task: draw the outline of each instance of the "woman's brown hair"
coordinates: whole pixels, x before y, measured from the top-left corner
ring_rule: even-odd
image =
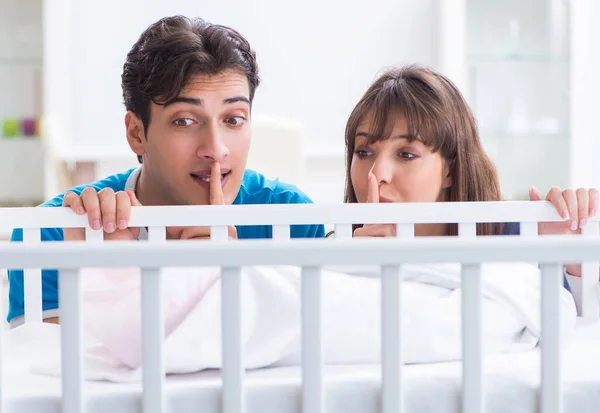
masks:
[[[410,138],[422,142],[434,152],[439,152],[447,164],[451,178],[451,187],[447,189],[445,200],[451,202],[501,201],[500,185],[495,167],[481,145],[475,117],[459,90],[448,78],[430,69],[414,65],[404,67],[388,70],[373,83],[353,110],[346,125],[345,137],[346,147],[346,178],[345,203],[356,203],[357,199],[351,182],[350,169],[355,148],[355,139],[358,126],[368,115],[372,114],[370,133],[373,142],[388,138],[399,115],[405,117]],[[477,225],[477,235],[501,234],[502,229],[501,224],[482,223]],[[457,225],[449,222],[448,235],[457,235]]]

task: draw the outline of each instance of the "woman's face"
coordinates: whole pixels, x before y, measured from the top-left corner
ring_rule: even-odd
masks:
[[[386,139],[373,143],[369,143],[371,116],[366,116],[357,129],[355,140],[354,152],[351,163],[350,174],[352,185],[359,203],[367,203],[369,190],[369,172],[375,176],[373,183],[377,183],[378,191],[371,190],[372,195],[369,201],[373,202],[373,193],[378,192],[378,202],[434,202],[443,200],[444,189],[449,188],[451,184],[451,178],[444,160],[438,152],[434,153],[418,140],[411,142],[406,138],[408,130],[406,121],[404,117],[398,117],[394,126],[391,136]]]

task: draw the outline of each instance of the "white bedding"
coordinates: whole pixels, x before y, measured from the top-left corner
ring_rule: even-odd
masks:
[[[11,344],[5,339],[4,380],[3,392],[6,398],[5,413],[58,413],[60,408],[60,379],[29,373],[22,363],[27,361],[35,363],[36,354],[24,358],[27,351],[35,347],[29,339],[40,334],[52,336],[60,327],[50,325],[40,326],[27,325],[9,333]],[[533,350],[519,353],[489,356],[485,363],[486,402],[490,413],[536,413],[536,400],[539,383],[539,352]],[[600,358],[597,353],[600,343],[600,321],[579,326],[564,343],[564,362],[563,366],[565,413],[578,413],[597,412],[600,405]],[[448,362],[405,366],[406,413],[460,413],[460,362]],[[379,411],[380,367],[375,365],[340,365],[325,367],[326,409],[331,413],[373,413]],[[250,371],[247,378],[247,413],[300,413],[300,369],[296,367],[281,367]],[[206,413],[220,412],[220,381],[218,371],[209,370],[201,373],[174,376],[167,379],[167,394],[169,411],[196,411]],[[85,388],[89,413],[129,413],[140,412],[140,383],[86,382]],[[18,346],[17,334],[27,343],[18,349],[5,347],[9,344]],[[9,354],[20,357],[19,362],[5,358]]]
[[[108,273],[91,270],[83,276],[87,286],[84,290],[84,312],[88,337],[86,348],[86,377],[91,380],[139,381],[141,359],[140,292],[135,273]],[[403,333],[403,358],[408,364],[458,360],[461,356],[461,266],[450,264],[404,266],[401,275],[404,279],[402,299]],[[249,369],[277,366],[299,365],[300,361],[300,269],[296,267],[249,267],[242,270],[243,313],[245,321],[242,339],[245,349],[245,366]],[[221,366],[221,280],[207,269],[166,269],[163,297],[167,309],[165,359],[167,373],[191,373]],[[381,336],[380,279],[354,276],[332,271],[323,271],[323,326],[324,358],[326,364],[367,364],[380,362]],[[482,307],[484,351],[490,354],[529,350],[536,345],[540,331],[540,275],[538,269],[528,264],[512,263],[508,264],[483,264],[482,269]],[[59,335],[31,338],[38,345],[33,350],[41,359],[30,367],[35,373],[60,376],[60,360],[55,353],[48,353],[48,343],[58,347]],[[561,293],[559,306],[562,334],[567,336],[574,327],[576,316],[574,301],[564,288]]]

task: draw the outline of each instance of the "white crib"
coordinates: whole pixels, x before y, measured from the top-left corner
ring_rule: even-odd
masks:
[[[405,391],[409,383],[402,361],[401,334],[402,284],[396,274],[404,263],[461,262],[463,278],[463,357],[459,402],[451,398],[440,411],[480,412],[493,407],[500,411],[510,411],[510,401],[502,408],[489,405],[481,345],[480,265],[485,262],[522,261],[539,263],[543,279],[540,400],[532,400],[532,411],[560,413],[565,407],[563,350],[557,326],[558,297],[563,275],[562,263],[583,262],[582,313],[579,318],[597,332],[595,324],[600,314],[596,292],[600,254],[598,219],[592,219],[579,237],[537,237],[537,222],[561,220],[549,203],[500,202],[482,203],[299,205],[262,205],[207,207],[138,207],[132,211],[131,226],[148,227],[148,242],[103,242],[102,232],[87,228],[86,217],[80,217],[65,209],[45,208],[0,208],[0,230],[24,227],[24,242],[0,244],[0,265],[5,268],[25,268],[26,323],[38,322],[42,319],[40,268],[60,268],[62,378],[55,384],[62,390],[42,397],[34,391],[17,395],[10,393],[11,376],[4,375],[0,390],[3,412],[62,411],[67,413],[101,411],[102,398],[121,393],[117,385],[106,385],[94,393],[83,379],[82,322],[79,269],[83,267],[119,267],[142,266],[143,380],[141,388],[131,390],[131,397],[112,405],[118,411],[166,412],[193,409],[176,398],[189,397],[169,386],[179,378],[164,377],[162,309],[160,305],[161,267],[214,265],[222,267],[223,368],[220,373],[197,377],[195,409],[233,413],[264,411],[318,413],[328,411],[347,411],[348,403],[353,403],[353,411],[390,413],[412,411],[406,404]],[[323,363],[322,344],[320,268],[342,268],[351,272],[362,266],[380,266],[382,281],[382,363],[348,386],[338,388],[338,401],[331,401],[326,385],[332,373]],[[302,267],[302,364],[299,368],[300,383],[276,376],[268,381],[268,371],[245,372],[241,335],[243,315],[240,300],[240,267],[249,265],[293,265]],[[211,226],[211,242],[166,242],[165,226]],[[352,239],[352,223],[397,223],[397,239]],[[41,243],[39,228],[86,227],[86,243]],[[231,241],[227,239],[227,225],[273,225],[273,240]],[[336,239],[290,240],[290,224],[334,224]],[[521,222],[521,236],[475,237],[476,222]],[[459,237],[413,238],[415,223],[459,223]],[[599,385],[579,391],[598,398]],[[269,399],[266,391],[270,389],[277,397]],[[593,338],[600,347],[600,333]],[[251,387],[257,389],[251,396],[248,392]],[[202,382],[208,390],[201,392]]]

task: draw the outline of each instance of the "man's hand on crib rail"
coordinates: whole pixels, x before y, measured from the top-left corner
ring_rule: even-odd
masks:
[[[131,206],[143,206],[133,191],[119,191],[115,193],[112,189],[106,188],[98,192],[91,186],[82,191],[80,196],[73,192],[67,192],[64,197],[62,206],[70,208],[79,215],[87,214],[90,227],[97,230],[104,228],[104,240],[137,240],[139,236],[139,228],[128,226],[131,213]],[[196,239],[210,239],[210,227],[166,227],[167,239],[179,239],[183,240]],[[225,204],[221,183],[220,164],[214,163],[212,167],[209,199],[210,205],[221,205]],[[64,240],[85,240],[85,230],[81,228],[63,229]],[[237,229],[233,226],[228,226],[229,239],[237,239]]]
[[[93,187],[88,187],[83,190],[80,196],[73,192],[67,192],[63,199],[62,207],[70,207],[73,211],[79,215],[83,215],[87,213],[90,227],[97,230],[104,228],[104,240],[137,240],[139,236],[139,228],[128,227],[132,206],[142,206],[133,191],[119,191],[115,193],[112,189],[106,188],[97,193]],[[63,230],[65,240],[85,240],[85,230],[82,228],[72,228]]]

